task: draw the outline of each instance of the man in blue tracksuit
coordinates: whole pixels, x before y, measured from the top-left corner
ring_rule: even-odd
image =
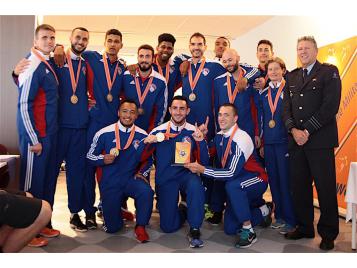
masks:
[[[136,222],[135,233],[136,237],[139,242],[146,242],[150,239],[145,229],[150,219],[151,215],[153,200],[153,192],[148,182],[149,178],[149,171],[151,167],[151,153],[149,149],[150,145],[145,145],[143,141],[148,135],[144,130],[134,125],[134,122],[137,117],[138,109],[136,103],[131,100],[124,100],[120,107],[119,114],[119,121],[99,130],[94,137],[87,156],[92,165],[102,167],[102,176],[99,182],[99,187],[101,194],[104,223],[103,229],[110,234],[119,231],[123,225],[123,220],[121,214],[121,206],[122,200],[128,196],[135,200],[136,212]]]
[[[218,120],[221,130],[214,139],[213,147],[220,163],[217,168],[203,166],[198,163],[189,163],[184,166],[194,173],[199,173],[211,179],[226,181],[225,188],[227,196],[227,206],[224,217],[224,229],[226,234],[233,235],[238,233],[238,239],[235,247],[244,248],[251,246],[257,239],[254,231],[253,226],[260,224],[267,225],[271,223],[271,213],[269,209],[266,205],[260,206],[260,201],[268,186],[267,175],[264,169],[255,159],[253,154],[254,145],[249,135],[238,127],[237,123],[237,110],[233,104],[227,103],[220,107],[218,116]]]
[[[163,123],[167,108],[168,90],[166,80],[161,74],[154,70],[152,66],[153,62],[154,50],[150,45],[143,45],[138,48],[138,67],[134,76],[128,70],[124,74],[124,97],[130,99],[135,100],[139,108],[138,109],[139,115],[136,121],[136,125],[149,132],[155,127]]]
[[[95,105],[89,109],[89,122],[87,130],[87,151],[90,146],[94,136],[97,131],[104,127],[114,123],[118,120],[119,99],[122,93],[124,66],[123,62],[119,59],[117,54],[122,47],[122,33],[116,29],[111,29],[106,32],[105,39],[105,49],[103,52],[87,51],[81,54],[86,61],[87,75],[87,86],[90,102],[95,103]],[[95,176],[96,168],[91,165],[87,165],[85,185],[85,195],[86,201],[84,205],[84,209],[86,213],[86,224],[89,230],[97,228],[95,216],[96,207],[94,207],[95,199]],[[64,52],[56,49],[55,58],[63,58]]]
[[[19,140],[21,159],[20,189],[31,193],[34,197],[48,201],[53,208],[53,205],[56,183],[54,172],[56,157],[57,129],[58,131],[57,117],[58,79],[53,66],[49,59],[49,55],[55,45],[55,30],[51,25],[44,24],[37,27],[35,31],[34,46],[27,58],[30,62],[29,66],[24,72],[20,74],[18,80],[19,96],[18,101],[17,124],[19,135]],[[47,227],[40,233],[44,236],[51,237],[59,236],[60,232],[53,229],[50,222]]]
[[[187,219],[190,227],[190,231],[188,236],[190,241],[190,247],[202,247],[203,243],[200,237],[200,229],[204,215],[204,189],[200,177],[191,173],[182,166],[177,164],[174,160],[180,156],[187,156],[186,161],[192,161],[197,160],[204,164],[208,164],[208,150],[207,145],[200,130],[196,127],[186,122],[186,116],[190,112],[187,99],[182,96],[175,96],[169,109],[171,116],[171,120],[163,124],[152,130],[145,142],[155,144],[156,170],[156,179],[155,177],[156,188],[159,198],[158,205],[160,216],[160,226],[163,231],[168,233],[177,231]],[[178,208],[178,201],[179,191],[184,192],[187,197],[187,207],[181,203]],[[180,146],[185,146],[186,150],[180,149]]]
[[[247,64],[239,64],[240,57],[236,50],[228,48],[224,52],[221,61],[225,68],[228,71],[214,80],[214,96],[216,122],[219,130],[218,117],[218,110],[221,105],[225,103],[232,103],[238,111],[238,121],[237,121],[239,128],[247,132],[255,143],[255,146],[260,145],[260,129],[258,121],[259,115],[261,113],[259,109],[259,92],[253,88],[254,80],[259,77],[259,70]],[[220,181],[214,181],[213,186],[210,208],[213,212],[212,217],[206,218],[208,222],[214,225],[220,224],[222,218],[224,207],[225,197],[224,182]]]

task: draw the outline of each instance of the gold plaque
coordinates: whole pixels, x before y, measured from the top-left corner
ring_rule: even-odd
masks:
[[[175,145],[175,153],[174,164],[177,165],[183,165],[186,163],[190,163],[191,155],[191,143],[187,142],[176,142]]]

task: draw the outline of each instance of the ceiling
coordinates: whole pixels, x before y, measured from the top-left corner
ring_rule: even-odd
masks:
[[[208,51],[212,51],[215,39],[219,36],[225,36],[232,40],[246,33],[257,26],[272,18],[272,16],[207,16],[188,16],[186,15],[166,16],[92,16],[88,15],[74,16],[43,16],[42,22],[50,24],[56,28],[56,38],[58,43],[67,44],[70,33],[73,28],[79,26],[87,28],[90,32],[90,49],[101,49],[103,45],[105,32],[109,29],[116,28],[120,30],[123,34],[123,40],[124,46],[120,53],[126,53],[131,54],[136,52],[136,48],[142,44],[147,43],[155,47],[157,44],[157,36],[162,33],[168,32],[174,35],[177,40],[175,47],[176,52],[187,51],[188,45],[188,39],[191,34],[195,32],[201,32],[206,36],[208,48]]]

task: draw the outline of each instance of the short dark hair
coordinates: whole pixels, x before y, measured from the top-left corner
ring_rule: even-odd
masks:
[[[107,31],[105,35],[105,40],[106,40],[108,35],[115,35],[120,36],[120,37],[122,41],[122,34],[119,30],[115,29],[111,29]]]
[[[257,47],[257,51],[259,46],[259,45],[264,44],[269,45],[271,49],[272,52],[273,50],[273,46],[272,42],[266,39],[263,39],[259,41]]]
[[[198,37],[203,38],[204,44],[205,46],[206,44],[206,40],[204,35],[198,32],[194,32],[196,33],[192,34],[189,40],[191,43],[191,39],[194,37]]]
[[[278,57],[274,57],[274,58],[268,60],[266,64],[265,63],[265,67],[266,71],[268,69],[268,65],[274,62],[279,64],[281,68],[285,71],[286,71],[286,67],[285,63],[282,59]]]
[[[171,101],[170,106],[171,107],[174,100],[176,100],[185,101],[188,108],[189,108],[189,104],[188,100],[185,96],[177,95],[176,96],[175,95]]]
[[[225,103],[221,105],[220,104],[218,111],[223,107],[229,107],[233,109],[234,116],[238,116],[238,111],[235,105],[231,103]]]
[[[143,44],[145,45],[141,45],[138,49],[137,52],[139,55],[139,51],[142,49],[149,50],[152,52],[152,56],[154,56],[154,48],[151,46],[147,44]]]
[[[228,45],[229,49],[230,48],[230,44],[231,46],[230,41],[227,37],[223,36],[219,36],[216,40],[217,41],[219,39],[225,39],[227,41]]]
[[[175,44],[176,40],[174,36],[172,34],[168,33],[163,33],[158,36],[158,44],[159,44],[163,42],[168,42],[172,43],[173,47]]]
[[[135,105],[136,109],[138,109],[138,105],[137,104],[134,100],[130,99],[125,99],[121,101],[119,109],[120,109],[121,106],[126,103],[133,104]]]
[[[86,28],[82,27],[75,27],[72,31],[72,35],[76,29],[77,30],[84,31],[89,33],[89,32]]]
[[[42,30],[46,30],[51,31],[55,33],[56,32],[54,27],[48,24],[42,24],[38,26],[37,26],[35,30],[35,36],[37,37],[39,31]]]

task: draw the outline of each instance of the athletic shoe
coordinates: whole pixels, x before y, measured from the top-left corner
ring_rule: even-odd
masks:
[[[276,229],[277,229],[281,228],[285,226],[285,221],[281,219],[277,219],[274,223],[271,224],[271,228]]]
[[[135,234],[136,240],[140,243],[145,243],[149,242],[149,236],[146,231],[144,226],[136,226],[135,229]]]
[[[266,228],[270,226],[272,222],[272,211],[273,211],[271,206],[267,203],[267,204],[266,204],[269,210],[269,211],[268,215],[264,216],[263,215],[263,219],[262,222],[258,225],[261,227]]]
[[[121,215],[124,220],[130,221],[134,221],[135,217],[135,215],[133,213],[126,209],[122,207],[121,208]]]
[[[27,245],[27,246],[32,247],[42,247],[48,245],[48,240],[44,239],[46,238],[40,237],[36,237],[32,239]]]
[[[95,214],[94,213],[91,215],[86,215],[86,225],[88,230],[92,230],[97,229],[98,226],[97,226]]]
[[[291,225],[287,224],[285,224],[285,226],[281,228],[280,227],[279,233],[283,235],[287,234],[288,233],[293,232],[295,229],[295,227]]]
[[[243,228],[239,230],[238,235],[238,239],[235,245],[236,248],[247,248],[249,247],[257,241],[257,237],[254,231],[253,232],[248,229]]]
[[[201,230],[197,229],[190,228],[190,230],[187,236],[189,241],[189,244],[190,248],[199,248],[203,247],[203,242],[200,238],[200,231]]]
[[[58,237],[60,235],[60,231],[58,230],[53,229],[46,227],[45,228],[41,230],[40,235],[44,237],[49,238]]]
[[[222,218],[222,214],[224,213],[220,212],[213,212],[213,216],[208,218],[207,219],[206,221],[210,223],[210,224],[215,226],[219,225],[220,222],[221,224]]]
[[[87,232],[88,230],[87,226],[85,225],[84,225],[79,216],[76,212],[70,219],[70,227],[74,230],[78,232]]]
[[[205,220],[207,220],[209,218],[213,217],[213,211],[211,211],[208,204],[204,204],[205,215],[204,216]]]

